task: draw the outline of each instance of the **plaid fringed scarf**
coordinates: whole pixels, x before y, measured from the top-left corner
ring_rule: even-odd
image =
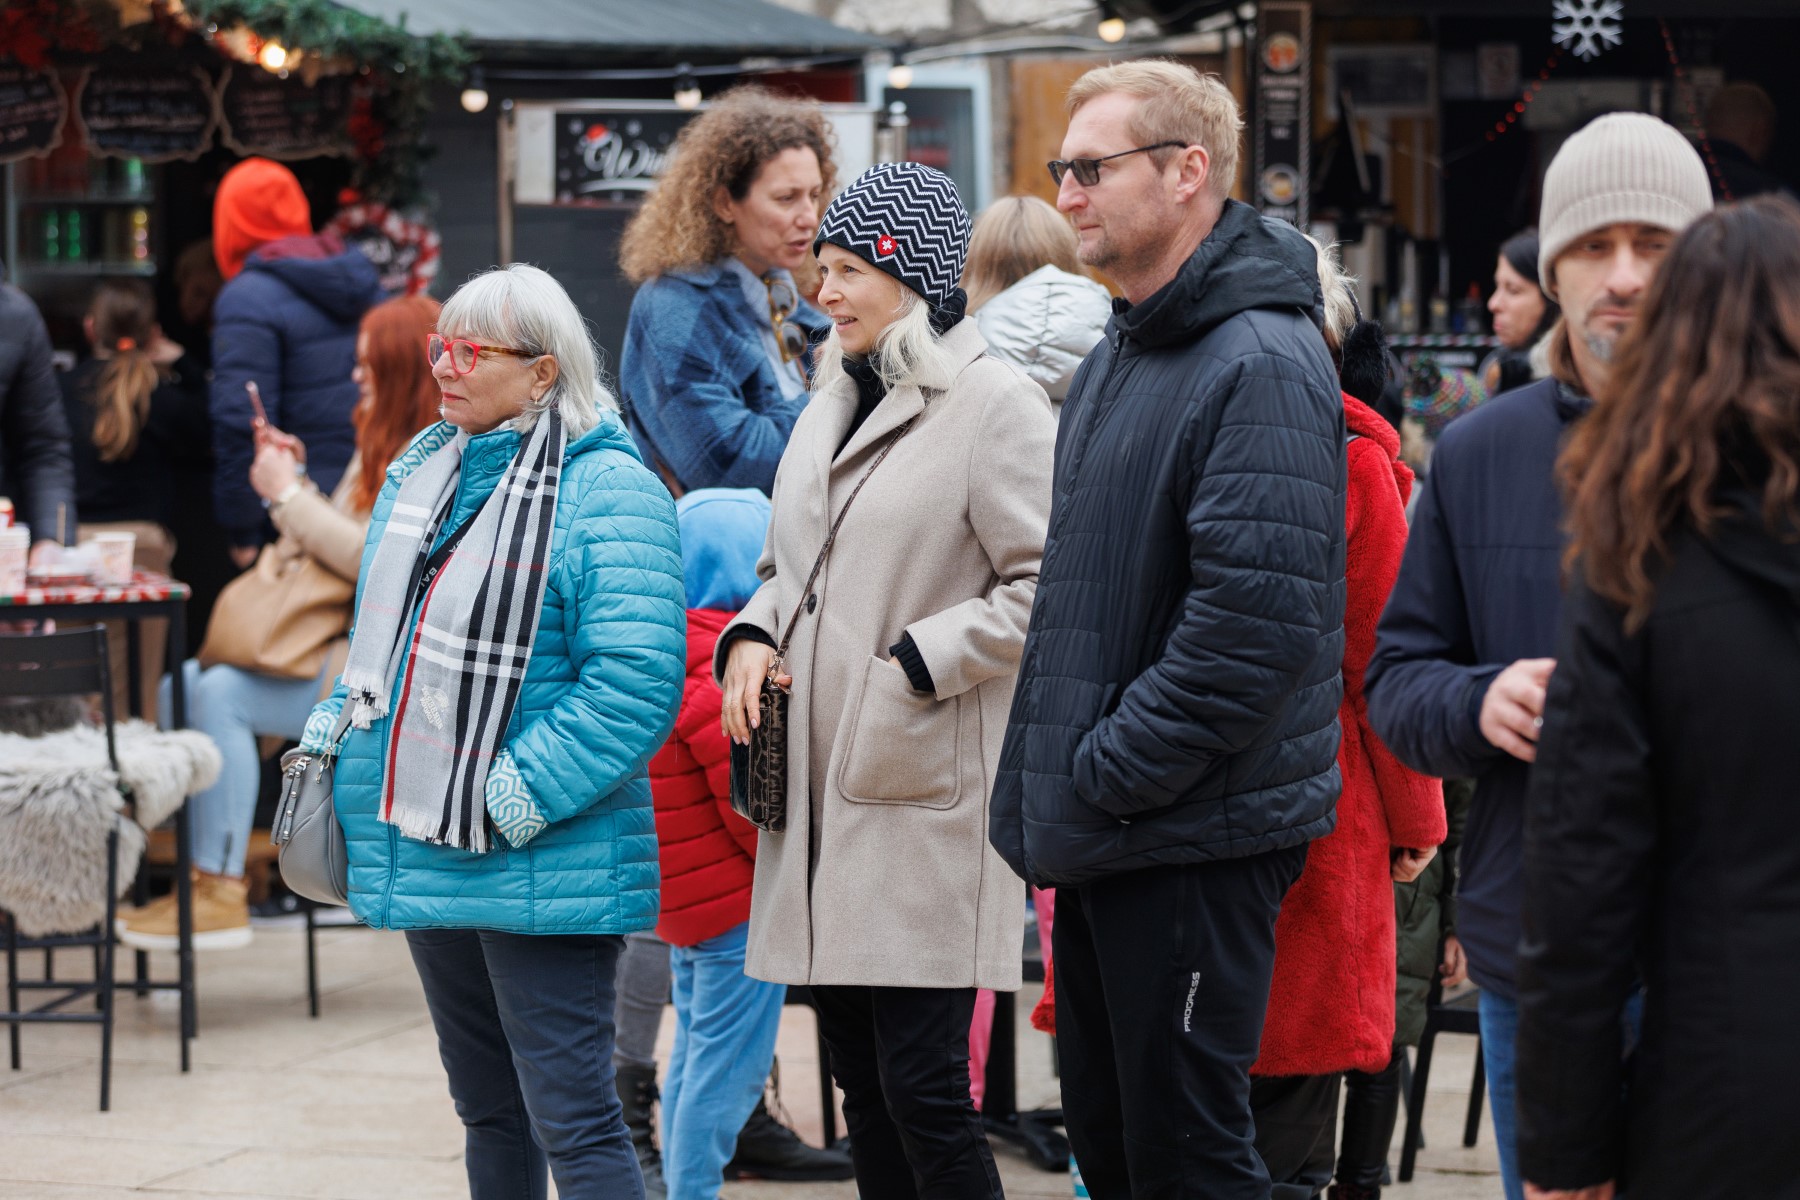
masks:
[[[566,432],[553,408],[524,437],[506,473],[446,557],[432,553],[453,504],[468,436],[443,423],[426,432],[394,466],[403,479],[366,579],[344,675],[353,726],[364,730],[391,710],[396,713],[386,747],[380,819],[397,827],[402,835],[480,853],[489,847],[484,795],[487,772],[501,744],[529,661],[541,611]],[[407,618],[416,606],[419,616],[406,637]],[[396,704],[392,689],[403,687]]]

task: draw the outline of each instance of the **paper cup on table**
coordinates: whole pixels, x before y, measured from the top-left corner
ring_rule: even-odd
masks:
[[[30,531],[23,526],[0,527],[0,594],[15,595],[24,592],[27,584],[26,577],[30,545]]]
[[[130,532],[108,532],[95,535],[92,541],[96,551],[95,580],[102,585],[111,586],[123,585],[129,582],[132,574],[135,548],[135,534]]]

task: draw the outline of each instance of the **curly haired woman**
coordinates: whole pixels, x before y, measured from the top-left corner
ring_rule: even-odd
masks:
[[[707,488],[755,488],[767,494],[810,385],[812,349],[829,331],[826,317],[801,301],[793,273],[816,270],[810,255],[823,200],[835,183],[830,128],[819,105],[744,86],[727,93],[681,131],[670,167],[626,230],[621,247],[621,268],[639,288],[631,309],[618,373],[628,425],[643,455],[675,496]],[[630,936],[620,968],[617,1054],[621,1096],[653,1197],[662,1182],[651,1120],[656,1094],[654,1046],[671,978],[668,947],[648,931]],[[758,1103],[737,1141],[729,1171],[785,1180],[848,1179],[852,1164],[841,1151],[810,1148]]]
[[[793,275],[808,260],[822,205],[835,180],[829,127],[819,105],[748,87],[728,93],[681,131],[670,168],[626,230],[620,251],[623,273],[640,287],[632,303],[619,370],[631,432],[674,494],[709,487],[753,487],[767,492],[807,392],[812,345],[823,337],[828,322],[800,299]]]

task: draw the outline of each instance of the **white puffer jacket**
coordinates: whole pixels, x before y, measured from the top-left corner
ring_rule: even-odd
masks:
[[[994,355],[1019,367],[1046,391],[1058,411],[1078,367],[1090,351],[1102,340],[1111,314],[1111,297],[1104,287],[1086,277],[1069,273],[1054,266],[1044,266],[992,298],[977,311],[974,318]]]

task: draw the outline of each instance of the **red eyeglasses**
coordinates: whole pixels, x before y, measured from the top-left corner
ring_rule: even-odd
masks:
[[[426,341],[426,351],[429,364],[435,368],[447,352],[450,356],[451,368],[456,376],[461,377],[474,369],[482,353],[497,354],[529,359],[543,356],[539,354],[511,348],[478,344],[466,339],[446,339],[438,333],[429,334]]]

